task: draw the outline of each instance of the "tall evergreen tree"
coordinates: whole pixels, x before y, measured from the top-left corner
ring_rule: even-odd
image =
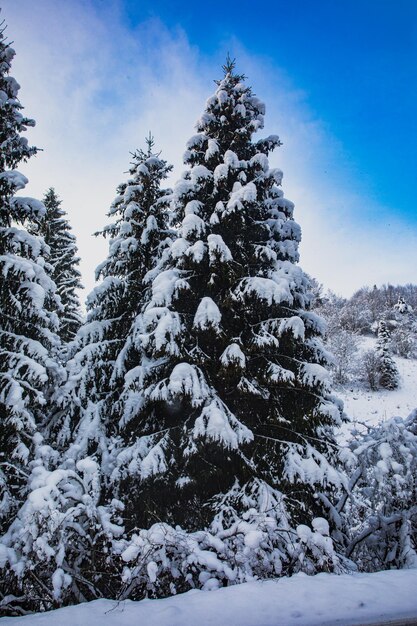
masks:
[[[154,142],[151,136],[147,139],[147,151],[139,150],[133,154],[129,180],[118,187],[117,196],[110,208],[109,216],[115,220],[100,233],[110,238],[108,258],[97,268],[96,277],[102,281],[87,298],[88,315],[86,324],[81,328],[76,341],[77,352],[69,364],[70,372],[63,401],[65,410],[69,406],[66,425],[60,427],[62,440],[68,439],[75,427],[75,438],[68,454],[79,457],[98,448],[103,464],[109,463],[109,442],[111,437],[116,437],[125,414],[128,410],[123,395],[125,373],[139,362],[135,321],[142,309],[147,288],[146,280],[151,278],[153,269],[169,239],[167,203],[168,199],[168,190],[161,189],[161,183],[172,168],[154,152]]]
[[[189,167],[173,190],[173,206],[180,235],[170,248],[152,285],[152,294],[141,318],[142,360],[125,377],[136,401],[124,434],[129,436],[119,456],[113,478],[121,481],[121,493],[129,493],[126,503],[127,526],[147,527],[161,520],[189,530],[211,528],[224,534],[236,521],[269,514],[283,530],[325,514],[318,492],[344,480],[335,468],[337,459],[333,428],[341,419],[340,405],[330,396],[325,352],[319,338],[323,328],[320,319],[309,311],[309,279],[297,265],[300,228],[293,218],[293,204],[284,198],[280,186],[283,172],[269,167],[268,154],[281,143],[276,135],[253,142],[252,135],[263,127],[265,107],[235,71],[229,60],[197,126],[197,134],[189,140],[184,160]]]
[[[390,344],[391,343],[389,330],[385,321],[381,320],[378,326],[377,352],[379,359],[378,365],[379,379],[379,383],[382,388],[393,390],[398,388],[400,380],[399,372],[391,353]]]
[[[340,404],[330,395],[320,319],[310,311],[309,278],[297,267],[300,230],[292,218],[293,207],[280,190],[282,172],[269,168],[268,153],[281,143],[276,136],[253,142],[252,135],[263,126],[264,107],[228,60],[224,76],[207,106],[184,155],[188,168],[171,195],[159,187],[170,168],[151,151],[135,153],[128,183],[121,185],[110,212],[116,221],[102,232],[111,237],[108,257],[96,273],[103,281],[88,298],[88,321],[78,334],[63,401],[66,422],[56,429],[69,445],[59,470],[33,472],[33,492],[3,541],[10,569],[18,562],[20,583],[28,589],[26,571],[39,576],[35,588],[49,589],[50,603],[114,593],[119,598],[169,594],[195,586],[206,588],[303,569],[308,572],[338,568],[325,515],[333,509],[327,497],[332,487],[344,485],[344,478],[335,466],[338,457],[332,428],[341,421]],[[167,222],[169,199],[179,237],[171,237]]]
[[[9,74],[14,53],[6,39],[4,23],[0,30],[0,287],[0,531],[6,526],[21,498],[27,479],[26,466],[35,443],[41,443],[37,433],[37,422],[41,418],[45,402],[44,389],[57,366],[50,356],[51,350],[57,346],[58,340],[54,332],[58,324],[57,316],[52,311],[61,305],[55,295],[55,285],[45,269],[45,257],[47,249],[42,239],[28,233],[25,224],[43,216],[45,210],[41,202],[28,198],[15,196],[16,192],[26,186],[27,179],[15,169],[19,163],[24,162],[36,153],[36,148],[30,146],[21,133],[35,122],[21,115],[22,106],[17,97],[19,85]]]
[[[42,236],[49,249],[48,262],[51,268],[51,276],[57,287],[57,292],[61,300],[62,308],[59,312],[59,336],[64,345],[73,340],[82,323],[82,318],[79,297],[77,291],[83,288],[80,280],[81,274],[77,267],[81,259],[77,255],[76,237],[71,233],[71,228],[66,217],[66,213],[61,207],[62,202],[57,195],[53,187],[46,192],[43,201],[46,211],[43,217],[32,228],[33,232]]]
[[[149,136],[147,152],[140,150],[134,153],[129,181],[120,185],[109,214],[115,220],[101,232],[110,238],[108,258],[98,267],[97,277],[103,281],[88,297],[88,322],[80,328],[73,344],[74,358],[68,363],[69,371],[68,381],[54,398],[62,405],[46,428],[60,445],[69,444],[58,465],[36,462],[29,480],[30,493],[0,544],[0,563],[7,575],[3,589],[5,612],[12,613],[22,606],[26,610],[41,610],[97,597],[116,595],[120,589],[120,572],[111,555],[111,541],[123,534],[120,516],[123,506],[111,492],[106,504],[113,448],[117,446],[127,400],[123,398],[124,374],[138,363],[138,339],[135,321],[142,308],[147,287],[146,276],[150,269],[149,280],[159,257],[169,240],[167,204],[167,192],[160,188],[161,183],[171,168],[153,152],[153,139]],[[19,591],[19,598],[11,597],[11,588]],[[86,457],[89,453],[95,454],[96,458]]]

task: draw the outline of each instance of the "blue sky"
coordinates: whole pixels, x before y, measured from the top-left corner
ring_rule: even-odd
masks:
[[[22,86],[20,97],[26,113],[38,122],[28,138],[44,151],[21,168],[30,181],[25,193],[39,198],[51,184],[62,198],[79,243],[86,292],[94,285],[94,269],[107,253],[107,243],[90,237],[103,225],[117,185],[126,178],[130,152],[143,144],[143,139],[151,128],[165,157],[174,165],[173,183],[183,169],[181,159],[187,139],[194,133],[194,123],[214,89],[213,80],[221,76],[221,66],[228,51],[237,58],[238,66],[267,107],[265,134],[279,134],[284,144],[271,158],[271,164],[284,170],[283,192],[296,203],[295,218],[302,226],[301,266],[334,291],[348,295],[365,284],[416,282],[417,252],[416,102],[417,98],[417,4],[414,0],[348,0],[299,0],[252,3],[245,0],[235,3],[213,1],[206,3],[111,0],[37,0],[35,12],[32,0],[2,0],[3,13],[17,52],[12,73]]]
[[[124,1],[123,12],[132,29],[146,19],[156,18],[173,28],[177,27],[185,30],[191,44],[197,47],[202,55],[209,55],[220,61],[227,47],[233,55],[234,39],[254,54],[266,56],[271,63],[283,68],[294,84],[305,92],[312,112],[324,120],[327,127],[344,145],[347,155],[375,198],[386,202],[387,191],[394,199],[393,211],[417,224],[417,4],[414,0],[278,0],[259,3],[243,0],[239,2],[166,2],[146,0],[136,1]]]

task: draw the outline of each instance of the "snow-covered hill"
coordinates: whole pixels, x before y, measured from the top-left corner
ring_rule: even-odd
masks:
[[[336,390],[336,394],[343,400],[345,412],[353,422],[348,426],[349,430],[357,423],[364,423],[370,425],[375,425],[379,422],[394,416],[399,416],[405,418],[417,407],[417,359],[405,359],[394,355],[394,359],[400,374],[400,387],[395,390],[383,390],[371,391],[360,385],[349,384]],[[362,339],[361,350],[366,350],[375,347],[377,339],[366,337]]]

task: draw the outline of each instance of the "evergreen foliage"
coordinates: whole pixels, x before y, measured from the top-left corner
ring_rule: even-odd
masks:
[[[108,215],[115,220],[100,233],[110,239],[108,257],[97,269],[96,276],[100,283],[87,298],[87,322],[80,330],[75,342],[75,355],[69,363],[69,379],[64,391],[62,403],[66,421],[57,423],[60,441],[70,441],[70,433],[76,429],[68,455],[80,458],[87,453],[98,450],[102,463],[108,467],[104,471],[109,474],[111,463],[111,441],[119,436],[119,428],[129,410],[128,402],[123,396],[126,373],[139,362],[140,340],[136,328],[136,319],[142,310],[147,290],[148,274],[155,270],[157,259],[169,241],[168,216],[167,206],[168,190],[161,189],[161,183],[172,168],[153,151],[153,137],[148,138],[146,152],[139,150],[133,154],[129,180],[118,187],[116,196]]]
[[[395,389],[399,386],[400,378],[398,370],[391,353],[390,346],[390,334],[387,325],[384,321],[379,321],[378,332],[377,351],[379,359],[378,367],[379,375],[379,382],[380,386],[386,389]]]
[[[117,219],[102,232],[110,237],[109,255],[96,274],[103,280],[88,298],[88,322],[78,331],[62,403],[62,413],[53,428],[65,450],[57,468],[55,454],[43,446],[43,458],[34,464],[30,482],[32,492],[3,540],[2,561],[16,578],[26,603],[28,594],[27,571],[33,571],[29,586],[48,592],[45,608],[104,594],[125,597],[161,596],[198,586],[206,588],[299,571],[340,571],[346,563],[336,555],[327,519],[330,492],[346,484],[339,469],[333,427],[341,422],[340,406],[330,394],[320,319],[310,311],[309,278],[297,267],[300,230],[292,218],[293,206],[280,191],[282,172],[269,168],[268,153],[281,142],[274,136],[253,143],[252,135],[263,126],[264,107],[228,61],[214,96],[210,100],[184,155],[188,168],[170,195],[159,187],[170,168],[151,151],[135,153],[128,183],[121,185],[109,214]],[[168,229],[168,201],[179,233],[175,239]]]
[[[24,223],[41,217],[45,210],[41,203],[30,198],[16,197],[15,193],[25,187],[27,179],[14,168],[37,152],[20,134],[35,123],[21,114],[22,106],[17,97],[19,85],[9,74],[14,53],[6,39],[3,24],[0,33],[0,291],[0,529],[5,528],[22,499],[26,487],[28,462],[39,422],[44,418],[45,395],[44,390],[52,376],[57,374],[57,366],[49,355],[59,344],[55,331],[58,326],[57,316],[51,311],[61,306],[55,295],[55,287],[45,260],[47,249],[42,239],[28,233]]]
[[[264,122],[265,108],[229,58],[184,153],[185,171],[173,190],[161,188],[172,168],[155,151],[151,135],[144,150],[134,152],[127,182],[120,185],[109,212],[111,223],[98,233],[109,238],[109,254],[97,270],[98,285],[87,299],[88,320],[82,325],[76,291],[80,286],[75,241],[55,191],[49,188],[43,204],[14,194],[28,181],[14,168],[37,152],[19,134],[34,123],[21,115],[16,82],[8,76],[13,53],[0,31],[0,131],[3,150],[0,156],[0,415],[0,523],[1,613],[21,614],[101,597],[126,598],[160,597],[194,588],[213,589],[224,585],[299,572],[339,571],[357,566],[365,570],[416,565],[416,415],[389,420],[341,448],[334,436],[343,419],[341,404],[331,393],[328,371],[329,356],[322,343],[324,322],[311,308],[314,302],[329,314],[328,340],[336,352],[335,379],[346,382],[357,347],[354,331],[368,331],[382,303],[390,298],[391,326],[411,323],[412,313],[403,288],[362,290],[348,302],[335,296],[323,297],[321,286],[298,267],[301,230],[293,218],[294,207],[281,190],[282,172],[269,166],[268,155],[281,144],[277,136],[255,139]],[[400,379],[390,352],[389,315],[379,323],[377,351],[367,353],[368,384],[394,389]],[[65,381],[54,355],[63,355],[63,343],[71,345]]]
[[[227,61],[223,76],[197,125],[197,133],[188,142],[184,160],[188,168],[174,188],[172,204],[179,235],[166,254],[153,281],[151,296],[140,319],[143,355],[140,363],[125,378],[137,400],[125,430],[130,437],[118,456],[112,479],[121,482],[121,493],[129,493],[125,514],[127,527],[148,527],[161,520],[190,531],[210,528],[214,534],[225,533],[243,519],[273,519],[276,528],[293,528],[325,513],[316,492],[344,482],[337,469],[333,427],[341,421],[339,404],[329,395],[326,354],[319,339],[322,329],[320,318],[308,311],[310,299],[308,278],[297,265],[300,228],[293,218],[293,204],[284,198],[280,186],[283,172],[269,167],[267,154],[281,143],[276,135],[254,142],[251,136],[263,126],[265,107],[234,70],[234,63]]]
[[[394,309],[400,313],[401,314],[409,314],[413,312],[413,308],[406,301],[404,297],[400,296],[399,295],[398,302],[394,305]]]
[[[41,236],[49,247],[48,262],[52,270],[51,277],[57,287],[57,293],[61,300],[62,308],[59,312],[59,335],[63,345],[67,344],[73,340],[82,323],[82,318],[79,298],[76,290],[83,289],[80,281],[81,275],[77,267],[81,259],[76,256],[77,250],[75,237],[71,232],[71,228],[66,217],[66,213],[61,207],[61,202],[54,189],[50,188],[44,196],[43,201],[46,211],[43,217],[32,228],[35,233]]]
[[[115,221],[103,230],[103,234],[110,237],[109,256],[97,269],[97,278],[103,281],[88,297],[88,321],[80,328],[73,344],[74,356],[68,363],[68,380],[54,398],[60,405],[47,429],[52,440],[65,450],[61,456],[48,446],[41,445],[28,480],[30,493],[0,544],[0,564],[7,572],[3,589],[5,612],[13,613],[54,608],[65,603],[78,602],[103,596],[114,597],[121,593],[122,571],[113,543],[123,532],[122,518],[123,504],[114,498],[117,487],[109,478],[115,449],[119,451],[124,415],[132,407],[124,396],[124,375],[139,362],[140,340],[135,324],[142,307],[147,289],[147,274],[153,275],[158,258],[169,241],[167,191],[159,189],[171,168],[153,152],[153,140],[150,136],[146,153],[141,150],[134,153],[129,181],[120,185],[109,214]],[[95,458],[85,455],[95,452]],[[12,590],[20,592],[16,598]]]

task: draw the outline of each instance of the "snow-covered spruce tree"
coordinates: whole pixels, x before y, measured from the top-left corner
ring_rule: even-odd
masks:
[[[416,317],[411,306],[407,302],[404,297],[400,296],[397,303],[394,307],[396,319],[394,323],[394,328],[391,333],[391,348],[394,353],[404,358],[415,358],[417,355],[417,328]]]
[[[297,265],[300,228],[293,218],[293,204],[284,198],[280,187],[282,172],[268,166],[268,153],[281,143],[276,135],[254,142],[251,136],[263,126],[264,107],[228,60],[224,75],[197,125],[197,134],[189,140],[184,161],[189,167],[173,190],[173,209],[180,232],[153,282],[151,298],[141,317],[142,361],[124,377],[136,398],[131,417],[124,428],[125,447],[120,451],[113,476],[114,484],[121,482],[120,493],[129,494],[125,501],[126,526],[146,528],[161,521],[192,531],[209,530],[214,550],[217,540],[229,538],[222,557],[239,568],[239,559],[253,573],[263,576],[305,568],[306,572],[337,567],[333,553],[305,525],[327,514],[320,493],[344,483],[338,469],[333,427],[341,422],[341,408],[329,391],[326,354],[320,340],[322,320],[309,311],[309,279]],[[188,572],[188,580],[233,579],[196,561],[194,571]],[[139,559],[143,565],[150,538],[141,535],[130,551],[123,552],[123,560]],[[257,565],[248,566],[250,545]],[[126,574],[128,580],[140,575],[135,568]],[[154,579],[161,590],[165,576]],[[326,522],[314,522],[325,533]],[[168,569],[161,560],[161,571]],[[182,571],[176,564],[172,571]]]
[[[412,307],[406,302],[404,297],[400,296],[398,299],[397,303],[394,305],[394,309],[401,315],[408,314],[412,313],[413,311]]]
[[[44,196],[43,201],[46,211],[42,219],[32,226],[32,231],[42,236],[49,249],[48,262],[52,269],[51,276],[57,287],[57,292],[61,300],[62,308],[59,312],[59,336],[64,346],[73,340],[82,323],[82,318],[79,298],[77,290],[82,289],[82,285],[80,281],[81,274],[77,267],[81,259],[77,255],[76,237],[71,233],[71,228],[66,217],[66,213],[61,207],[61,202],[54,189],[50,188]]]
[[[399,372],[391,353],[390,344],[390,334],[386,322],[381,320],[379,323],[378,328],[377,351],[379,359],[378,367],[379,379],[379,383],[381,387],[392,390],[398,388],[400,379]]]
[[[59,423],[59,439],[73,443],[66,456],[80,458],[86,454],[98,452],[104,472],[108,474],[110,465],[109,452],[110,439],[118,435],[119,425],[127,409],[125,400],[121,398],[124,389],[126,373],[139,363],[135,320],[143,308],[147,289],[145,278],[149,271],[153,270],[162,251],[168,245],[170,232],[168,228],[168,199],[170,190],[161,189],[161,184],[172,168],[154,152],[154,142],[151,135],[147,141],[147,151],[138,150],[133,155],[129,180],[118,187],[117,194],[108,215],[115,220],[100,233],[110,238],[108,258],[97,268],[96,275],[101,282],[87,298],[87,323],[80,329],[75,342],[75,355],[69,363],[69,379],[65,388],[62,402],[66,420],[65,424]]]
[[[114,499],[115,489],[109,483],[112,447],[118,441],[124,406],[123,393],[125,368],[131,369],[138,361],[134,322],[142,307],[146,287],[144,280],[146,273],[153,269],[170,233],[167,226],[166,193],[159,187],[171,168],[156,155],[152,154],[153,141],[150,137],[147,152],[138,151],[134,155],[129,181],[121,186],[109,213],[116,221],[103,231],[111,237],[108,257],[98,269],[98,277],[104,280],[88,299],[88,322],[78,332],[74,344],[78,350],[69,364],[69,378],[61,394],[62,410],[56,414],[50,428],[59,445],[68,444],[60,463],[56,463],[56,453],[43,445],[34,463],[29,482],[30,493],[0,544],[0,564],[7,570],[5,594],[9,596],[12,589],[19,590],[20,599],[10,598],[5,609],[8,613],[31,610],[43,610],[88,599],[116,596],[120,587],[120,574],[111,555],[111,542],[123,532],[120,516],[124,504]],[[85,455],[90,451],[95,454],[95,459]]]
[[[25,224],[42,216],[45,210],[41,202],[28,198],[15,196],[16,192],[26,187],[27,179],[14,168],[36,153],[36,148],[30,146],[20,134],[35,123],[21,114],[22,106],[17,97],[19,86],[15,79],[9,75],[14,52],[5,38],[4,23],[0,29],[0,273],[0,509],[0,532],[6,528],[22,498],[27,481],[27,464],[39,420],[42,416],[45,399],[44,391],[57,367],[50,355],[58,347],[58,339],[54,332],[58,325],[57,315],[52,312],[60,307],[59,299],[55,295],[55,286],[44,261],[47,250],[42,238],[28,234]]]

